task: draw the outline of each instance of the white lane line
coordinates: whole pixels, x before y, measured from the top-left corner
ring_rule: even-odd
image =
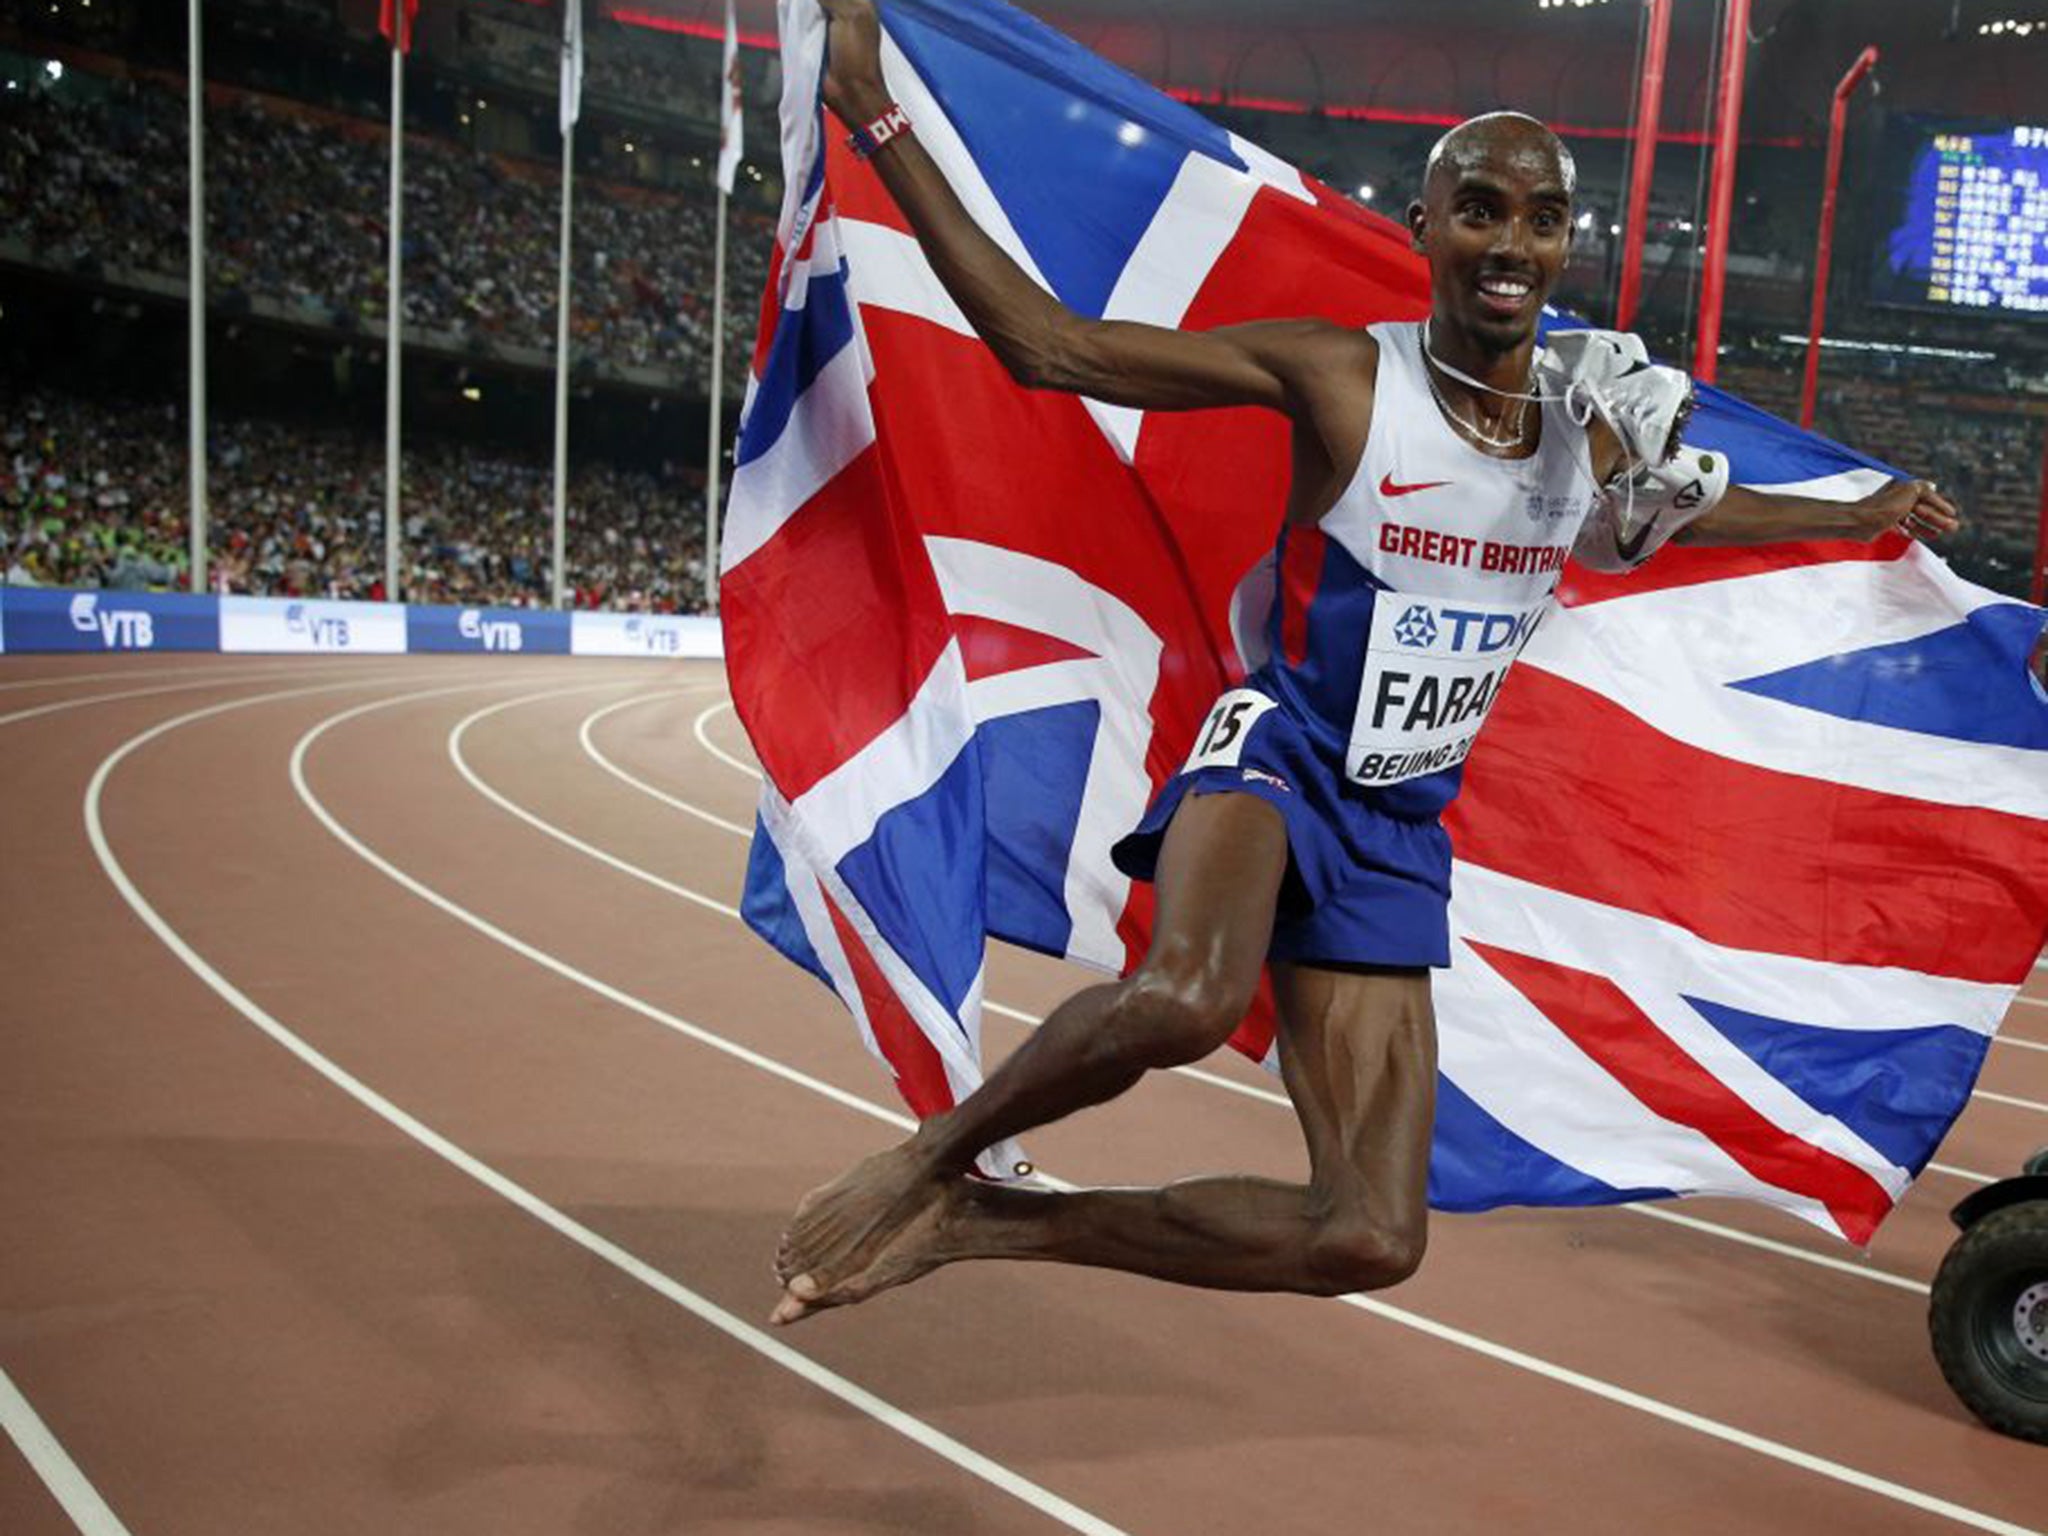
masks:
[[[76,1527],[86,1536],[127,1536],[129,1532],[4,1371],[0,1369],[0,1424]]]
[[[497,1195],[715,1329],[880,1424],[1063,1525],[1091,1536],[1125,1536],[1119,1529],[915,1417],[722,1308],[604,1236],[578,1222],[387,1099],[313,1047],[253,1001],[195,951],[136,888],[105,838],[99,807],[112,772],[134,751],[175,729],[232,710],[310,689],[228,702],[182,715],[132,737],[99,765],[86,791],[85,816],[89,840],[104,872],[131,909],[179,961],[246,1020],[371,1113]],[[474,683],[405,694],[332,715],[301,737],[291,754],[290,771],[295,792],[328,829],[387,873],[398,875],[345,832],[311,793],[303,774],[304,753],[329,727],[372,710],[488,684]],[[418,891],[448,911],[454,907],[420,887]]]
[[[710,706],[696,716],[692,726],[693,734],[708,753],[739,772],[758,781],[763,781],[764,777],[760,769],[734,756],[718,746],[710,739],[706,729],[709,719],[719,713],[733,710],[733,704],[729,698]]]
[[[1785,1257],[1789,1257],[1923,1295],[1929,1292],[1927,1284],[1862,1263],[1819,1252],[1650,1204],[1631,1204],[1622,1209]],[[742,837],[751,837],[753,830],[719,818],[620,769],[594,747],[589,735],[596,720],[621,708],[671,695],[647,695],[610,706],[585,719],[578,731],[587,753],[604,769],[654,799]],[[493,791],[479,784],[487,795],[548,835],[587,851],[651,885],[736,917],[735,911],[600,850],[594,850],[522,808],[509,805]],[[1219,1089],[1293,1110],[1292,1103],[1283,1093],[1251,1085],[1190,1065],[1168,1070]],[[1983,1186],[1997,1181],[1997,1176],[1939,1162],[1930,1162],[1923,1171]],[[985,999],[984,1010],[1034,1028],[1043,1022],[1042,1017]],[[514,699],[495,708],[508,708],[522,701]],[[696,717],[700,725],[713,710],[708,710]]]
[[[750,837],[752,830],[668,794],[636,777],[616,764],[596,746],[593,731],[598,721],[626,708],[652,701],[680,697],[685,690],[670,690],[637,696],[603,708],[586,717],[579,726],[578,739],[583,751],[603,769],[642,793],[668,806],[720,829],[745,837]]]
[[[182,691],[193,691],[212,686],[217,682],[224,684],[245,681],[276,678],[282,669],[274,667],[256,670],[217,672],[199,680],[96,694],[51,703],[0,715],[1,726],[99,704]],[[364,683],[390,680],[393,674],[386,673],[379,677],[358,679]]]
[[[2044,1536],[2041,1532],[1750,1433],[1474,1336],[1362,1294],[1340,1297],[1344,1303],[1418,1331],[1601,1398],[1818,1475],[1968,1527],[2002,1536]]]
[[[1973,1096],[1990,1102],[2048,1115],[2048,1103],[2020,1097],[1979,1089]]]
[[[0,692],[5,692],[91,681],[110,680],[134,681],[149,678],[184,676],[215,670],[210,664],[164,668],[142,666],[96,672],[60,674],[0,683]],[[273,673],[284,673],[295,669],[300,662],[300,658],[288,658],[284,664],[272,668]],[[17,656],[43,653],[13,653]],[[8,659],[0,655],[0,663]]]
[[[2048,1536],[1890,1480],[1878,1477],[1512,1348],[1374,1298],[1354,1295],[1341,1298],[1346,1304],[1510,1366],[1786,1464],[1997,1536]],[[376,854],[333,818],[305,784],[302,761],[309,746],[331,727],[417,694],[360,706],[322,720],[295,746],[290,767],[294,786],[310,810],[342,842],[396,882],[479,931],[550,970],[698,1041],[767,1069],[784,1080],[819,1091],[839,1104],[908,1131],[910,1118],[815,1079],[695,1025],[680,1020],[517,939],[437,893]],[[1040,1178],[1056,1189],[1075,1187],[1041,1172]]]
[[[593,690],[588,684],[523,695],[484,707],[463,718],[448,733],[445,750],[462,779],[489,801],[542,833],[607,866],[669,894],[737,921],[742,917],[738,909],[663,878],[576,837],[522,807],[490,786],[471,768],[462,751],[462,739],[473,724],[515,706]]]

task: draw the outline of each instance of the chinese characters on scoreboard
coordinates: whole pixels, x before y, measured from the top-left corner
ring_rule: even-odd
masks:
[[[2048,187],[2043,186],[2043,167],[2048,165],[2048,127],[2020,125],[2006,135],[1947,133],[1935,135],[1931,144],[1938,158],[1932,226],[1933,242],[1927,297],[1933,303],[2048,314]]]

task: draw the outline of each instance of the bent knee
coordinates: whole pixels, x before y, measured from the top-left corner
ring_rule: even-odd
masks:
[[[1354,1217],[1338,1217],[1323,1224],[1312,1237],[1308,1258],[1310,1288],[1315,1294],[1332,1296],[1391,1287],[1413,1276],[1421,1266],[1426,1250],[1426,1228],[1418,1224],[1413,1227],[1392,1227]]]
[[[1202,1059],[1227,1042],[1238,1026],[1251,1000],[1248,993],[1213,976],[1142,968],[1127,981],[1123,994],[1112,1011],[1111,1026],[1129,1041],[1148,1067],[1171,1067]]]

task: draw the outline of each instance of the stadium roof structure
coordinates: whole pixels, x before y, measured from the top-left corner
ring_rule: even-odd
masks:
[[[1197,101],[1434,125],[1503,105],[1515,107],[1599,137],[1616,136],[1628,125],[1643,4],[1633,0],[1024,0],[1028,9],[1135,73]],[[2009,14],[2048,10],[2041,0],[1754,0],[1745,139],[1804,144],[1822,135],[1832,84],[1864,45],[1875,44],[1884,56],[1879,73],[1889,106],[2018,119],[2040,110],[2036,83],[2048,64],[2048,34],[1985,34],[1979,28]],[[1672,137],[1697,139],[1708,124],[1719,5],[1676,3],[1663,120]],[[722,32],[723,0],[599,0],[619,20],[702,34]],[[741,27],[758,43],[774,37],[774,0],[739,0]]]

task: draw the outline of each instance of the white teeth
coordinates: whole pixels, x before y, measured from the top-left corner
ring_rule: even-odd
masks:
[[[1519,298],[1527,295],[1531,290],[1532,285],[1524,281],[1500,278],[1480,280],[1479,286],[1482,292],[1507,297]]]

